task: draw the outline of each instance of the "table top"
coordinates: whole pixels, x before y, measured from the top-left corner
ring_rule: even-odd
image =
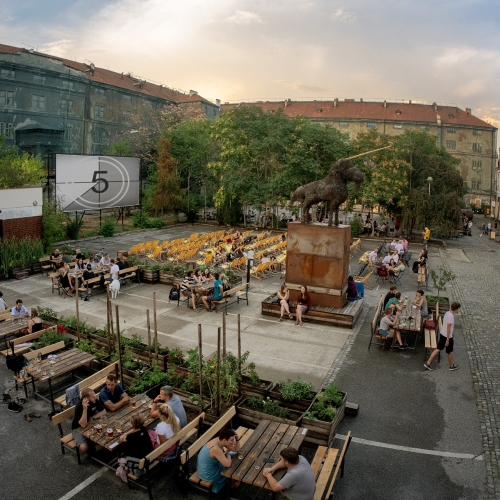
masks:
[[[274,458],[277,463],[280,458],[279,454],[282,449],[290,446],[299,450],[306,435],[308,429],[267,420],[262,420],[249,438],[241,448],[237,456],[232,459],[232,465],[222,471],[222,475],[247,484],[251,484],[258,487],[263,487],[270,489],[267,479],[262,474],[262,469],[274,465],[263,462],[263,458]],[[273,477],[279,481],[287,471],[285,469],[274,472]],[[238,458],[241,455],[242,459]]]
[[[402,306],[402,310],[394,328],[401,330],[416,332],[420,332],[422,324],[422,318],[420,309],[412,305],[411,299],[406,300],[408,301],[403,301],[400,305]],[[408,318],[412,318],[411,320]]]
[[[29,320],[28,318],[22,318],[18,319],[10,319],[0,323],[0,338],[5,336],[14,334],[21,330],[27,328]]]
[[[57,353],[57,358],[49,358],[43,359],[40,364],[35,362],[32,366],[28,367],[28,371],[35,380],[43,380],[54,379],[62,375],[72,371],[81,366],[88,364],[95,359],[94,355],[87,353],[75,348]],[[50,374],[51,370],[53,370],[54,374]],[[38,370],[40,367],[40,373]]]
[[[131,426],[130,419],[133,414],[139,414],[144,417],[146,427],[158,419],[151,417],[148,406],[152,403],[152,399],[143,394],[131,397],[131,403],[124,406],[115,412],[111,412],[107,411],[106,418],[107,425],[103,426],[101,434],[96,433],[95,425],[99,422],[95,421],[89,422],[86,427],[77,429],[79,432],[95,443],[111,451],[122,444],[119,440],[120,434],[130,430]],[[113,428],[113,438],[107,438],[107,427]],[[121,425],[121,433],[116,432],[116,425],[119,421]],[[132,401],[136,402],[136,407],[132,409]]]

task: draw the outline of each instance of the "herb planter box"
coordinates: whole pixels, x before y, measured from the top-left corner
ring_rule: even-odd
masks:
[[[159,282],[159,271],[158,269],[152,270],[140,269],[140,278],[141,282],[149,284],[155,284]]]
[[[31,273],[31,265],[26,265],[28,266],[22,266],[10,268],[8,270],[8,275],[10,279],[16,279],[16,275],[19,276],[23,275],[29,276]]]
[[[174,285],[175,281],[179,279],[174,275],[173,271],[159,271],[159,282],[160,284],[169,285]]]
[[[258,425],[263,419],[274,421],[285,424],[298,426],[302,416],[302,412],[289,409],[287,418],[279,417],[255,410],[250,409],[244,405],[248,399],[244,398],[236,407],[237,415],[240,422],[249,425],[253,427]]]
[[[277,383],[273,390],[270,390],[269,395],[270,399],[278,401],[281,406],[302,412],[306,411],[311,405],[315,398],[317,394],[314,394],[313,398],[309,399],[303,399],[297,400],[292,402],[283,400],[280,392],[279,391],[279,387]]]
[[[243,376],[240,386],[240,389],[242,396],[249,397],[253,396],[263,398],[267,397],[273,386],[273,382],[264,380],[259,380],[259,385],[257,386],[252,385],[249,377]]]
[[[342,405],[338,408],[333,421],[329,422],[313,419],[303,416],[301,424],[304,427],[308,429],[305,439],[305,442],[315,444],[328,446],[332,440],[344,416],[347,397],[347,393],[342,393],[343,395]],[[314,403],[316,399],[312,402]]]
[[[428,297],[427,301],[429,313],[435,313],[436,309],[436,304],[439,303],[439,312],[441,316],[445,314],[450,308],[450,301],[448,297],[437,297],[435,298],[439,300],[437,301],[433,301],[431,297],[430,301]]]

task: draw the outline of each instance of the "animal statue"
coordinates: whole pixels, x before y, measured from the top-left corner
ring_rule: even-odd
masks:
[[[347,200],[348,196],[347,182],[354,182],[359,190],[360,184],[364,181],[365,177],[363,173],[346,159],[340,159],[331,167],[327,176],[323,179],[306,184],[297,188],[291,196],[290,201],[292,203],[298,201],[302,203],[302,223],[307,223],[309,210],[312,205],[322,202],[329,202],[329,218],[328,225],[331,226],[333,219],[333,211],[335,211],[335,225],[339,226],[338,212],[339,206]]]

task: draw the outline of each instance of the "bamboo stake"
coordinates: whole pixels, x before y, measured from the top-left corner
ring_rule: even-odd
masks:
[[[157,319],[156,298],[156,292],[153,292],[153,311],[154,319],[153,317],[154,323],[154,332],[155,352],[156,359],[158,363],[158,360],[159,355],[158,352],[158,345],[157,324]]]
[[[80,337],[79,312],[79,305],[78,298],[79,300],[78,287],[78,278],[79,277],[75,276],[75,287],[76,307],[76,314],[77,336],[78,342],[80,341]]]
[[[150,317],[149,308],[147,311],[147,321],[148,341],[148,351],[149,361],[151,365],[151,334],[150,321]]]
[[[216,412],[216,416],[219,417],[220,415],[220,395],[221,391],[220,384],[220,372],[221,350],[221,329],[222,328],[218,327],[217,348],[217,366],[216,381],[217,393]]]
[[[387,149],[393,147],[392,143],[391,145],[384,147],[368,151],[369,152],[362,153],[346,158],[343,159],[345,160],[349,160],[364,156],[378,151]]]
[[[107,294],[107,337],[108,355],[111,354],[111,325],[112,321],[111,314],[111,310],[110,291],[108,286],[106,296]]]
[[[222,317],[222,358],[224,362],[226,358],[226,314],[227,313],[223,312]]]
[[[199,382],[200,404],[201,409],[202,413],[204,409],[203,396],[203,378],[202,369],[203,365],[202,356],[202,327],[200,323],[198,326],[198,343],[199,365]]]
[[[237,317],[237,332],[238,354],[238,361],[239,383],[239,394],[241,397],[241,382],[242,378],[241,361],[241,337],[240,318],[240,314],[238,314]]]
[[[119,312],[118,305],[115,306],[116,310],[116,321],[117,339],[118,361],[120,380],[123,387],[124,385],[122,366],[122,361],[121,340],[119,322]]]

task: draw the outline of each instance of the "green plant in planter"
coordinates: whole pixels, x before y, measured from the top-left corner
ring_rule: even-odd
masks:
[[[122,337],[121,342],[122,340],[122,345],[127,345],[141,351],[147,351],[147,346],[142,342],[142,338],[139,334],[135,333],[133,334],[132,334],[131,338]]]
[[[185,358],[183,353],[181,349],[177,348],[173,348],[168,351],[169,361],[170,365],[180,366],[184,366],[185,364]]]
[[[46,308],[38,306],[37,308],[39,317],[43,320],[46,321],[57,320],[57,313],[52,309],[48,307]]]
[[[86,335],[95,331],[96,331],[96,328],[82,320],[78,322],[76,316],[71,316],[67,318],[62,317],[59,319],[59,323],[65,325],[66,329],[76,331],[77,329],[77,325],[78,323],[80,333]]]
[[[69,344],[70,340],[68,335],[60,332],[56,328],[56,330],[45,331],[34,343],[34,348],[37,349],[51,345],[52,345],[58,342],[63,341],[66,347]]]
[[[98,360],[104,358],[107,354],[104,348],[104,347],[97,349],[91,341],[85,339],[75,344],[75,347],[84,352],[86,352],[90,354],[95,355]]]
[[[429,295],[427,297],[427,302],[430,303],[440,303],[445,304],[449,301],[447,300],[449,299],[441,297],[437,296]]]
[[[145,372],[140,378],[135,380],[129,388],[128,391],[130,395],[142,393],[155,386],[159,384],[169,384],[171,380],[168,372],[161,371],[157,364],[156,360],[153,360],[151,366],[151,370]]]
[[[159,343],[158,344],[158,353],[159,355],[168,356],[170,352],[171,351],[167,348],[169,347],[161,347]],[[156,344],[155,340],[153,340],[151,346],[151,352],[154,353],[155,353]]]
[[[431,270],[431,277],[433,281],[434,285],[438,291],[438,298],[441,291],[446,291],[446,285],[453,280],[456,276],[452,272],[447,270],[444,266],[439,266],[437,274],[435,270]]]
[[[135,358],[133,352],[129,346],[125,345],[123,348],[121,360],[122,366],[126,369],[140,373],[142,373],[146,370],[147,366],[142,360]],[[119,359],[117,351],[115,351],[111,356],[111,361],[113,362]]]
[[[312,406],[310,410],[305,413],[305,417],[327,422],[331,422],[334,418],[337,412],[337,409],[342,405],[344,396],[338,387],[332,382],[327,386],[323,392],[318,395],[317,400]]]
[[[255,411],[260,411],[266,414],[275,416],[281,418],[287,418],[289,414],[288,409],[280,407],[277,401],[272,401],[269,397],[265,399],[261,399],[254,397],[249,397],[246,402],[246,405],[251,409]]]
[[[312,399],[314,396],[314,388],[312,383],[300,380],[300,379],[293,381],[289,379],[286,381],[279,381],[279,391],[283,400],[288,402],[292,402],[297,401],[301,399]]]

